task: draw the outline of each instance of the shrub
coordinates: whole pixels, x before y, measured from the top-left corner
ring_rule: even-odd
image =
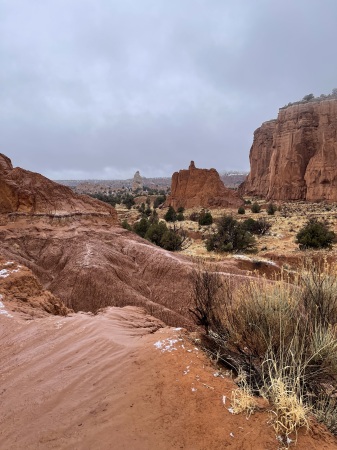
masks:
[[[190,220],[193,221],[198,222],[200,215],[200,214],[196,212],[192,212],[189,217]]]
[[[162,195],[155,198],[154,203],[153,207],[156,208],[157,208],[164,203],[166,199],[166,195]]]
[[[131,225],[128,223],[127,219],[124,219],[121,224],[121,225],[123,228],[128,230],[131,231],[132,229]]]
[[[165,223],[165,222],[160,221],[162,222],[156,223],[154,223],[148,228],[144,237],[153,243],[161,247],[161,243],[163,236],[167,230],[167,227]]]
[[[211,235],[206,241],[206,249],[209,251],[225,252],[248,251],[255,251],[255,240],[251,233],[245,229],[237,220],[230,216],[224,216],[217,221],[217,231]]]
[[[270,215],[274,215],[277,210],[277,206],[272,203],[269,203],[267,207],[267,214]]]
[[[259,204],[256,202],[254,202],[251,207],[252,214],[253,213],[259,213],[261,209]]]
[[[184,213],[184,207],[180,207],[177,209],[177,213]]]
[[[327,224],[316,219],[309,219],[305,226],[300,230],[296,236],[296,243],[298,243],[300,249],[304,250],[310,248],[316,249],[323,248],[331,248],[332,244],[335,239],[335,233],[329,229]]]
[[[140,221],[136,222],[133,226],[133,231],[140,236],[144,238],[149,227],[150,227],[150,223],[147,218],[142,218]]]
[[[199,287],[194,290],[195,310],[194,315],[198,324],[207,324],[207,344],[211,351],[216,352],[220,360],[234,368],[238,373],[243,372],[252,391],[258,392],[269,400],[274,417],[273,424],[276,433],[285,446],[297,432],[298,428],[309,426],[308,415],[312,412],[336,434],[336,419],[337,403],[331,400],[331,393],[336,386],[337,356],[337,283],[334,269],[327,265],[310,263],[301,268],[300,272],[290,280],[282,274],[273,281],[263,278],[248,280],[238,285],[235,278],[226,279],[221,283],[208,275],[205,270],[199,272],[199,280],[194,274],[193,283]],[[210,291],[207,281],[214,280]],[[332,390],[328,387],[329,383],[333,383]]]
[[[242,206],[241,205],[238,209],[238,214],[242,214],[241,215],[245,214],[245,208]]]
[[[160,246],[165,249],[171,251],[176,251],[181,250],[182,244],[182,238],[178,233],[171,229],[167,229],[163,235],[161,240],[160,242]]]
[[[178,212],[177,216],[176,217],[177,221],[183,221],[185,220],[184,216],[182,212]]]
[[[177,219],[177,215],[175,210],[171,205],[163,218],[168,222],[175,222]]]
[[[242,227],[246,230],[253,234],[258,235],[264,235],[271,228],[271,224],[264,218],[260,218],[257,220],[251,219],[253,218],[249,218],[242,222]]]
[[[127,208],[127,209],[131,209],[131,208],[135,203],[133,196],[131,194],[127,194],[122,202]]]
[[[200,226],[209,225],[211,225],[213,222],[213,218],[210,212],[208,212],[202,211],[199,216],[198,222]]]

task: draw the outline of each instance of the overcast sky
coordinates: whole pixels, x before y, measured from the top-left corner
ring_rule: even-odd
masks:
[[[170,176],[174,171],[188,167],[190,160],[194,159],[197,167],[245,171],[249,170],[249,153],[254,131],[263,122],[277,117],[278,108],[309,93],[317,95],[330,93],[337,85],[337,0],[0,0],[0,152],[10,157],[14,165],[41,173],[53,179],[130,178],[137,169],[145,176]]]

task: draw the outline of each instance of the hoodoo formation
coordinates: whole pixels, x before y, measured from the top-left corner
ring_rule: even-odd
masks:
[[[141,176],[139,171],[137,171],[134,176],[133,178],[132,185],[132,191],[141,190],[142,192],[143,188],[143,180]]]
[[[182,207],[186,209],[196,207],[210,208],[223,207],[231,207],[235,208],[239,206],[243,203],[242,199],[233,191],[225,187],[218,173],[215,169],[200,169],[195,167],[194,161],[191,162],[188,170],[181,170],[173,174],[171,185],[171,194],[166,202],[166,206],[171,206],[175,208]]]
[[[269,199],[280,200],[337,201],[337,97],[330,97],[326,99],[315,99],[311,101],[301,102],[279,109],[278,119],[263,123],[255,132],[253,144],[250,151],[250,173],[240,188],[240,194],[260,196]]]

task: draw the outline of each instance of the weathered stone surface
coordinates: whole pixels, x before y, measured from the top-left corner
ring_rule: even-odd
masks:
[[[233,191],[225,187],[219,176],[218,172],[214,169],[202,169],[196,168],[192,160],[188,170],[181,170],[172,175],[171,193],[164,206],[172,206],[176,208],[182,207],[186,208],[201,207],[205,208],[228,207],[238,207],[243,203],[242,199]]]
[[[143,190],[143,181],[139,171],[137,171],[134,176],[133,178],[132,185],[132,191],[134,191],[139,190],[137,189]]]
[[[59,215],[80,214],[97,214],[107,216],[117,223],[117,214],[114,208],[109,205],[94,199],[85,195],[80,195],[76,194],[69,188],[54,182],[37,173],[31,172],[17,167],[13,168],[10,159],[4,155],[0,153],[0,213],[14,213],[41,214]]]
[[[326,100],[301,103],[280,109],[277,120],[264,123],[254,134],[254,141],[250,153],[251,172],[239,190],[241,194],[255,195],[264,197],[268,199],[281,200],[337,201],[337,99],[331,98]]]

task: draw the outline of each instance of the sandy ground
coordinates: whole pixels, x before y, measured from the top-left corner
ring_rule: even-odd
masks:
[[[54,316],[26,321],[14,312],[0,315],[0,403],[0,448],[4,450],[68,449],[77,450],[160,450],[181,449],[194,450],[225,449],[278,449],[278,443],[269,422],[269,412],[257,412],[248,419],[243,415],[230,414],[230,398],[234,383],[230,377],[213,376],[218,372],[183,330],[171,328],[160,328],[160,323],[135,307],[120,308],[109,308],[103,313],[95,316],[81,313],[67,317]],[[298,449],[336,449],[337,445],[327,433],[315,430],[315,436],[300,434]]]

